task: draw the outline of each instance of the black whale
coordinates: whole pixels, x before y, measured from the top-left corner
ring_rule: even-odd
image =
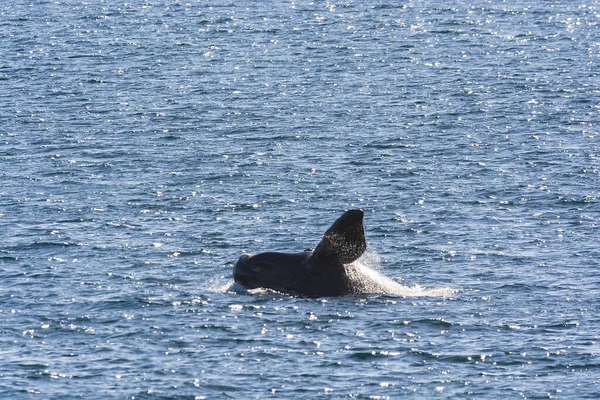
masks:
[[[399,285],[390,279],[379,275],[380,279],[376,279],[361,272],[351,263],[360,257],[367,249],[363,225],[363,212],[359,210],[349,210],[337,219],[325,233],[321,241],[314,250],[295,253],[266,252],[255,255],[242,255],[234,266],[233,275],[235,282],[250,289],[259,288],[267,288],[281,292],[303,296],[318,297],[338,296],[361,293],[390,293],[390,285]]]

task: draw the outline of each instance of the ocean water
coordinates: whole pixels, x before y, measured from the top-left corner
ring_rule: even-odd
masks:
[[[37,1],[0,4],[0,399],[140,399],[529,398],[600,398],[600,131],[600,4],[596,1],[315,1]],[[350,207],[364,210],[368,253],[361,266],[390,277],[407,289],[403,294],[306,299],[265,291],[244,291],[232,284],[232,265],[242,252],[298,251],[315,246],[331,223]]]

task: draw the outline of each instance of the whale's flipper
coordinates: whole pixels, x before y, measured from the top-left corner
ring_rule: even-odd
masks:
[[[366,243],[363,226],[363,211],[359,210],[349,210],[336,220],[330,228],[325,233],[321,241],[313,252],[313,256],[322,263],[327,264],[348,264],[356,260],[363,254],[366,249]]]

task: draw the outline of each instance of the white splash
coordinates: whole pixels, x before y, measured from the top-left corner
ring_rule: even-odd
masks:
[[[223,293],[232,292],[230,293],[253,294],[265,294],[273,291],[269,289],[263,288],[249,289],[230,278],[221,277],[219,278],[213,279],[206,284],[206,290],[210,292]]]
[[[381,273],[382,268],[379,255],[375,251],[367,250],[360,258],[348,266],[351,279],[362,285],[365,293],[381,293],[402,296],[419,296],[442,297],[448,297],[457,291],[450,288],[427,288],[419,285],[409,286],[403,285]]]
[[[241,285],[235,283],[233,279],[222,276],[211,279],[204,284],[205,288],[208,292],[212,292],[223,293],[230,291],[236,292],[240,292],[247,291],[247,289]]]

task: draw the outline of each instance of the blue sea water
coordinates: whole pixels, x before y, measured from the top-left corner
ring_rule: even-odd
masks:
[[[600,397],[600,129],[600,4],[596,1],[304,1],[59,1],[3,2],[0,6],[0,388],[1,399],[424,398],[549,398],[594,399]],[[423,296],[361,295],[312,300],[265,291],[256,293],[233,290],[232,265],[242,252],[298,251],[315,246],[328,226],[350,207],[364,210],[369,256],[363,261]]]

